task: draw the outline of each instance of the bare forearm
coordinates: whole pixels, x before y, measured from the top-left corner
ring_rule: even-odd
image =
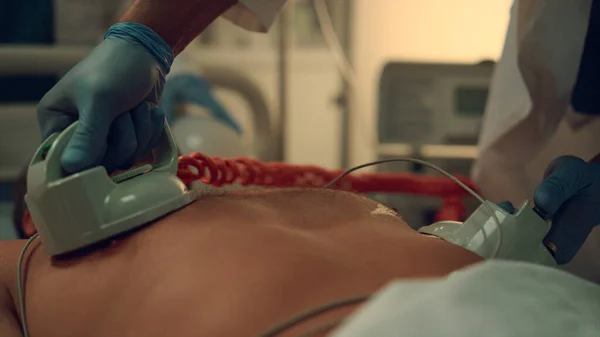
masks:
[[[147,26],[153,30],[165,40],[172,48],[175,55],[179,54],[198,35],[211,23],[218,17],[234,5],[237,4],[237,0],[135,0],[123,16],[121,17],[120,22],[135,22],[143,24]]]

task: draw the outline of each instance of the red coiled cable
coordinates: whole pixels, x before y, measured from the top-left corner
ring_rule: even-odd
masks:
[[[216,157],[211,157],[198,152],[183,156],[180,155],[177,175],[186,185],[199,180],[205,183],[216,187],[236,183],[243,186],[284,187],[317,188],[324,187],[344,172],[344,170],[328,170],[314,165],[295,165],[277,162],[267,163],[249,158],[238,158],[228,159]],[[419,175],[407,173],[362,173],[364,174],[348,175],[335,184],[332,188],[362,193],[398,193],[441,198],[444,205],[437,211],[436,220],[463,220],[466,208],[462,199],[471,195],[452,180],[442,176],[424,175]],[[22,219],[25,232],[28,236],[32,235],[36,232],[27,209]],[[475,186],[467,177],[459,175],[455,177],[475,191]]]
[[[215,157],[210,157],[201,153],[193,153],[189,155],[179,157],[178,177],[186,184],[198,180],[216,187],[234,183],[238,183],[243,186],[251,185],[269,187],[323,187],[343,173],[345,170],[328,170],[317,166],[307,165],[295,165],[277,162],[267,163],[248,158],[239,158],[227,159]],[[468,192],[463,189],[450,179],[441,176],[419,175],[407,173],[365,173],[363,174],[349,175],[336,184],[333,188],[346,190],[362,193],[399,193],[446,198],[469,196]],[[462,182],[474,190],[474,184],[465,176],[455,176]]]
[[[201,153],[193,153],[179,158],[179,165],[178,176],[186,185],[197,180],[217,187],[228,184],[237,183],[243,186],[251,185],[269,187],[311,187],[316,188],[323,187],[343,173],[343,170],[327,170],[317,166],[307,165],[296,165],[275,162],[271,163],[264,163],[255,159],[245,158],[226,159],[215,157],[210,157]],[[461,187],[453,181],[443,176],[421,175],[406,173],[366,173],[347,176],[332,187],[359,193],[399,193],[443,198],[443,207],[437,212],[436,220],[463,220],[466,208],[462,199],[470,195]],[[475,191],[475,186],[467,177],[461,176],[455,177]]]

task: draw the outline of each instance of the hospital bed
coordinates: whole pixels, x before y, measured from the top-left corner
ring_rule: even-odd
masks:
[[[0,239],[7,237],[14,237],[12,231],[6,232],[11,220],[11,184],[36,150],[40,143],[40,139],[35,112],[36,103],[16,103],[0,104]],[[277,149],[272,141],[274,133],[268,104],[260,89],[252,80],[240,73],[224,67],[212,68],[208,66],[203,66],[202,75],[218,89],[222,89],[240,96],[249,108],[253,139],[251,152],[259,159],[267,161],[275,160],[277,155]],[[2,46],[0,50],[0,76],[22,76],[55,75],[59,77],[65,73],[88,53],[91,49],[84,47],[11,46]]]

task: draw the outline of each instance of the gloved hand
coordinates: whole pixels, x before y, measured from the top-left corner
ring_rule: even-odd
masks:
[[[217,100],[214,96],[211,90],[210,83],[205,79],[199,76],[192,74],[183,74],[170,77],[167,82],[160,102],[160,106],[165,113],[168,122],[172,123],[175,118],[177,104],[194,104],[205,108],[209,110],[214,118],[235,129],[238,134],[243,133],[238,123]]]
[[[560,265],[570,262],[584,243],[586,239],[596,225],[600,224],[600,163],[587,163],[579,158],[571,156],[564,156],[556,159],[549,165],[544,175],[544,179],[534,192],[534,202],[537,207],[546,213],[547,217],[552,218],[552,226],[544,242],[553,244],[556,249],[555,258]]]
[[[152,149],[161,136],[164,123],[164,115],[157,106],[165,81],[174,57],[171,47],[151,29],[141,24],[133,23],[119,23],[111,27],[105,35],[105,39],[83,60],[67,73],[40,101],[37,111],[38,123],[44,140],[53,133],[62,131],[79,118],[79,124],[61,159],[63,168],[68,172],[74,173],[98,165],[104,165],[108,171],[128,168]]]

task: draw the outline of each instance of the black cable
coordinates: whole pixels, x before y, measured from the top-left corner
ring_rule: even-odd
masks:
[[[406,158],[397,158],[391,159],[381,160],[370,162],[353,167],[347,170],[341,174],[333,180],[324,186],[324,188],[331,188],[337,183],[344,178],[353,172],[363,168],[383,164],[395,162],[410,162],[427,165],[428,163],[422,162],[418,159]]]
[[[318,315],[338,308],[352,304],[359,303],[366,301],[370,298],[371,295],[352,297],[339,300],[322,305],[316,308],[309,310],[294,317],[284,322],[269,329],[263,333],[257,337],[274,337],[284,331],[310,318],[312,318]]]
[[[339,320],[332,323],[322,325],[298,337],[313,337],[318,334],[326,332],[339,326],[344,320]]]

